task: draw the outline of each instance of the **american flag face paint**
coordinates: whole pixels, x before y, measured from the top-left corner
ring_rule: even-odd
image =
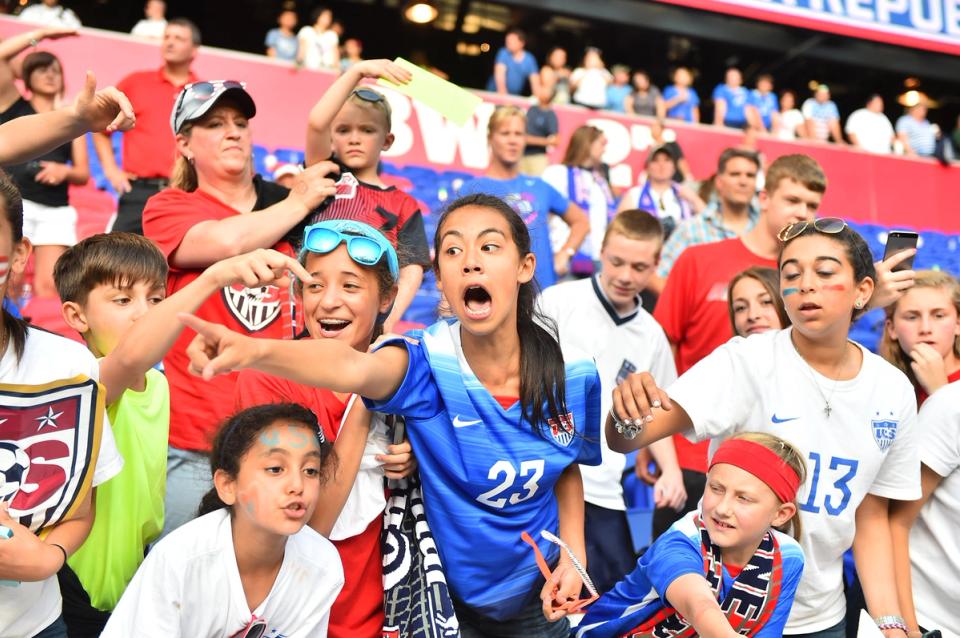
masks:
[[[8,278],[9,270],[9,257],[0,257],[0,286],[6,283]]]

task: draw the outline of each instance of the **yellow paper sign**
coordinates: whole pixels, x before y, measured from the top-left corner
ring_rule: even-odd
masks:
[[[435,110],[455,124],[462,126],[467,122],[482,101],[480,97],[402,58],[398,57],[394,62],[409,71],[412,75],[411,82],[404,84],[396,84],[382,78],[378,80],[379,84],[386,86],[419,101]]]

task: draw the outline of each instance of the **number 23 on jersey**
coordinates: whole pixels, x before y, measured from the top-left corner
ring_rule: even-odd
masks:
[[[499,481],[495,487],[477,496],[476,501],[494,508],[503,509],[508,503],[514,505],[530,499],[536,494],[539,488],[539,482],[544,473],[545,463],[543,459],[523,460],[518,468],[508,460],[499,460],[490,467],[487,478],[491,481]]]

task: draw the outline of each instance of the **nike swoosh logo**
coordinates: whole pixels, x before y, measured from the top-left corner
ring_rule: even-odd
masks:
[[[774,424],[778,424],[796,420],[800,417],[778,418],[775,413],[771,418],[771,419]]]
[[[476,420],[466,421],[461,419],[460,415],[456,415],[453,420],[453,426],[456,428],[468,427],[469,426],[481,423],[481,420]]]

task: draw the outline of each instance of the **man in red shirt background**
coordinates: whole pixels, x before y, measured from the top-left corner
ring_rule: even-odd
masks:
[[[116,86],[126,94],[134,106],[137,125],[123,136],[122,167],[117,163],[109,135],[94,134],[94,142],[104,173],[119,196],[117,214],[112,230],[143,234],[142,213],[147,199],[167,186],[176,156],[175,139],[170,127],[170,117],[176,97],[184,86],[197,80],[191,69],[201,42],[200,30],[188,19],[176,18],[168,21],[160,48],[164,64],[159,69],[134,72],[121,80]]]

